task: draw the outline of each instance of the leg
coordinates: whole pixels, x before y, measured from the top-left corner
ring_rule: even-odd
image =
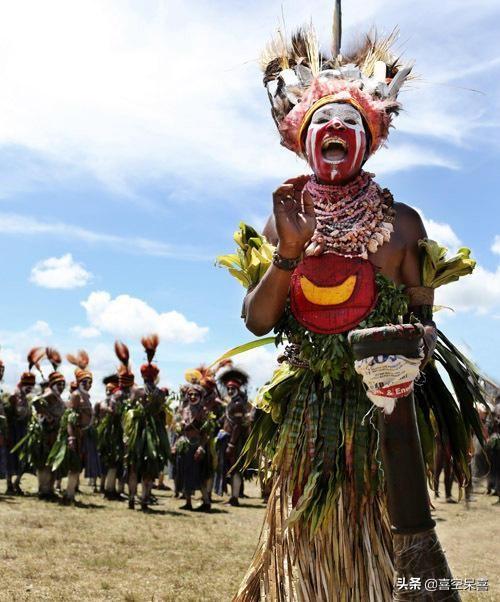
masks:
[[[116,482],[116,476],[117,472],[116,468],[109,468],[106,474],[104,481],[104,496],[109,499],[112,499],[116,494],[115,486]]]
[[[64,495],[64,500],[68,503],[73,503],[75,499],[76,490],[78,485],[79,473],[73,472],[69,472],[68,476],[68,480],[65,494]]]
[[[239,506],[239,500],[242,482],[243,481],[240,473],[236,472],[231,475],[231,496],[229,502],[230,505],[235,506]]]
[[[128,476],[128,480],[129,502],[129,508],[134,510],[135,504],[135,499],[137,491],[137,475],[135,467],[129,467]]]
[[[443,447],[440,441],[436,439],[436,448],[434,468],[434,497],[439,499],[439,481],[441,473],[443,469]]]

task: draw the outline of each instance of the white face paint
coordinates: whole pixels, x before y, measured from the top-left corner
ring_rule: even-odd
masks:
[[[341,183],[357,175],[364,161],[367,143],[362,117],[358,110],[349,104],[339,103],[329,103],[316,111],[313,115],[307,132],[306,145],[306,152],[309,164],[319,180],[332,183]]]

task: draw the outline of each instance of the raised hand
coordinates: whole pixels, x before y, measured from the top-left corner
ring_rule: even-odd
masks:
[[[273,208],[276,228],[279,240],[278,251],[284,258],[295,258],[300,256],[305,246],[310,240],[314,233],[316,225],[316,220],[313,202],[312,198],[308,192],[303,190],[308,179],[307,175],[288,180],[273,193]]]

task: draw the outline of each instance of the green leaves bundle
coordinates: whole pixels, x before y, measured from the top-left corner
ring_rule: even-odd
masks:
[[[448,249],[440,245],[435,241],[428,239],[423,239],[419,241],[419,247],[421,251],[422,279],[423,286],[429,287],[434,289],[446,284],[456,281],[461,277],[472,273],[476,265],[476,261],[470,257],[471,252],[469,248],[465,247],[459,248],[456,254],[447,258]]]
[[[267,242],[265,238],[257,233],[255,229],[241,222],[238,229],[235,233],[233,237],[238,246],[236,253],[217,257],[216,261],[216,265],[227,268],[231,275],[235,277],[246,289],[256,286],[264,275],[271,264],[274,246]]]

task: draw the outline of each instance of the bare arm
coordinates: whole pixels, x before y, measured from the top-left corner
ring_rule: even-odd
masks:
[[[398,204],[398,216],[399,226],[404,234],[406,242],[404,258],[401,268],[401,276],[403,284],[407,287],[422,286],[421,273],[420,256],[418,244],[419,240],[428,237],[425,228],[419,214],[411,208],[402,204]],[[432,355],[436,344],[436,330],[435,323],[431,320],[422,320],[425,332],[424,334],[425,354],[424,364],[428,361]],[[413,305],[410,299],[410,310],[414,311],[416,315],[420,314],[421,307]]]
[[[312,237],[315,227],[315,216],[313,203],[311,197],[307,193],[301,194],[305,181],[302,177],[289,181],[277,189],[273,195],[273,216],[268,222],[265,232],[267,238],[277,245],[277,251],[283,258],[294,259],[300,256],[306,244]],[[287,300],[292,272],[281,269],[272,264],[261,281],[254,290],[248,293],[244,303],[245,322],[248,329],[257,336],[265,334],[273,328],[282,316]]]

